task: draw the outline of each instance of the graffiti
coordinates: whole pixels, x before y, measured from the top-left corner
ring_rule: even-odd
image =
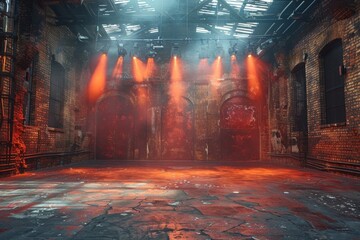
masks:
[[[221,118],[220,122],[221,130],[221,141],[222,157],[226,160],[255,160],[259,159],[259,137],[258,124],[256,120],[256,109],[250,100],[246,98],[234,97],[224,103],[221,109]]]
[[[233,104],[235,105],[230,106],[226,109],[227,113],[224,113],[226,117],[223,120],[223,127],[226,128],[233,128],[254,127],[255,125],[256,120],[254,116],[255,111],[255,107],[253,106],[237,105]]]
[[[285,151],[285,145],[284,147],[281,131],[277,129],[273,129],[271,133],[271,140],[272,152],[275,153],[284,153]]]
[[[291,140],[291,152],[294,153],[299,153],[300,151],[299,152],[298,139],[296,137],[292,137]]]

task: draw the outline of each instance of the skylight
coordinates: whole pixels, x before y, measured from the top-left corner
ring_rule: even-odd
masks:
[[[215,29],[217,33],[221,33],[228,36],[238,37],[241,38],[252,34],[259,23],[253,22],[243,22],[239,23],[234,20],[238,17],[233,15],[233,12],[238,13],[239,17],[253,19],[254,17],[261,16],[267,11],[273,2],[273,0],[226,0],[227,4],[223,4],[221,0],[213,0],[200,8],[194,15],[203,20],[209,19],[209,23],[204,22],[209,26],[214,25],[213,27],[205,28],[199,24],[196,28],[196,33],[211,34],[210,28]],[[187,19],[180,14],[186,15],[186,12],[179,12],[179,10],[183,10],[185,7],[180,5],[185,3],[181,0],[176,1],[176,7],[174,4],[174,8],[167,8],[166,13],[160,8],[162,1],[168,1],[166,0],[138,0],[134,1],[130,0],[113,0],[119,13],[134,14],[135,19],[137,19],[136,14],[150,14],[148,15],[155,14],[162,17],[162,19],[168,18],[172,18],[172,20]],[[135,22],[125,25],[126,36],[142,28],[142,22]],[[107,33],[112,36],[117,33],[121,32],[119,25],[120,24],[105,24],[103,25]],[[159,31],[158,27],[154,27],[144,32],[152,34],[158,33]],[[108,9],[104,11],[103,15],[113,15],[113,12],[109,12]],[[202,3],[207,0],[200,0],[198,4]],[[227,24],[226,19],[232,19]],[[120,33],[123,37],[124,32]],[[230,6],[233,10],[229,9]]]
[[[267,11],[273,1],[274,0],[249,0],[245,5],[244,0],[225,0],[239,15],[243,15],[244,18],[262,14]],[[215,24],[215,29],[222,33],[226,35],[232,35],[235,37],[240,38],[247,37],[254,32],[255,28],[257,27],[258,23],[239,23],[229,24],[230,23],[223,25],[219,24]],[[230,11],[217,0],[213,0],[213,1],[205,6],[199,10],[199,15],[209,16],[210,15],[216,15],[216,12],[220,16],[226,15],[230,15]],[[203,32],[198,28],[195,30],[198,32]]]

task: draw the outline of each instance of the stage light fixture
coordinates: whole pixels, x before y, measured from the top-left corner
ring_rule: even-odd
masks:
[[[133,58],[134,59],[139,58],[141,57],[141,53],[140,48],[137,42],[136,41],[133,45],[133,49],[131,53],[131,55]]]
[[[155,58],[157,54],[157,52],[153,50],[149,50],[146,55],[147,58]]]
[[[239,50],[237,46],[237,43],[236,43],[228,49],[228,52],[230,56],[236,56],[238,54]]]
[[[254,48],[252,45],[249,45],[247,48],[245,54],[246,52],[247,57],[249,57],[249,58],[257,55],[256,49],[255,51]]]
[[[180,51],[179,45],[178,43],[174,43],[171,50],[171,56],[174,57],[179,57],[181,56]]]
[[[100,50],[101,53],[106,54],[108,53],[110,46],[107,42]]]
[[[215,52],[215,56],[218,58],[222,58],[224,55],[224,50],[222,46],[217,46]]]
[[[121,57],[119,56],[124,57],[127,55],[127,52],[122,43],[119,43],[118,46],[118,56]]]

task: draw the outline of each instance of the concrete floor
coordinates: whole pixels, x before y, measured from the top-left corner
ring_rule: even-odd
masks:
[[[360,183],[359,179],[306,169],[250,163],[236,166],[219,166],[211,164],[204,166],[163,164],[155,166],[147,166],[143,163],[131,164],[120,164],[113,162],[107,162],[102,165],[95,163],[82,164],[27,173],[23,175],[0,179],[0,239],[92,239],[96,240],[107,239],[249,239],[360,239]]]

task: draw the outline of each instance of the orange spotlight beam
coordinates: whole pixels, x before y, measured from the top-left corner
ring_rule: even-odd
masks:
[[[222,64],[222,58],[219,56],[218,56],[213,63],[212,68],[212,76],[213,80],[217,80],[221,78],[223,73]]]
[[[112,78],[119,79],[121,77],[123,70],[123,60],[124,60],[122,56],[120,56],[117,61],[115,65],[115,67],[112,74]]]
[[[260,84],[259,71],[258,67],[260,67],[260,65],[261,64],[257,63],[257,58],[251,55],[249,55],[246,59],[247,74],[248,82],[248,91],[258,97],[260,89]]]
[[[145,78],[149,78],[153,76],[155,73],[156,67],[154,58],[148,58],[146,66],[145,77]]]
[[[105,90],[106,84],[107,61],[107,55],[103,53],[100,57],[99,61],[91,78],[88,85],[88,100],[92,103],[96,102],[97,99],[102,95]]]
[[[176,101],[176,105],[180,103],[180,99],[184,94],[184,87],[182,81],[181,83],[182,77],[182,64],[181,59],[180,59],[177,57],[173,57],[172,61],[171,62],[171,73],[170,86],[169,93],[172,98]]]
[[[132,66],[133,64],[133,75],[136,82],[142,82],[144,81],[145,71],[145,67],[143,62],[139,59],[137,57],[133,57]]]
[[[200,59],[198,66],[198,79],[204,79],[204,76],[208,75],[210,71],[209,72],[210,68],[209,63],[207,58],[203,58],[205,59]]]
[[[235,78],[239,77],[240,73],[240,67],[237,61],[236,55],[231,55],[231,75],[234,79]]]

